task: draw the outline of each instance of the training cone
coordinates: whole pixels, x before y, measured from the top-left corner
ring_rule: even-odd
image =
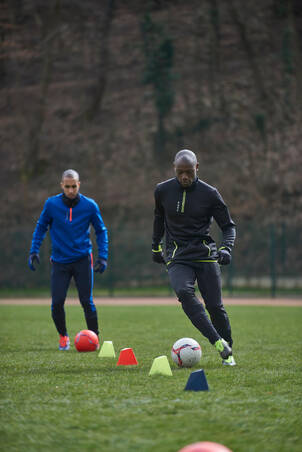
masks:
[[[154,359],[148,376],[157,375],[171,376],[173,375],[168,361],[167,356],[163,355],[158,357]]]
[[[112,341],[104,341],[98,355],[99,358],[115,358],[116,356],[114,348],[113,343]]]
[[[186,446],[177,452],[232,452],[230,449],[221,444],[213,442],[198,442]]]
[[[138,363],[136,359],[135,355],[132,348],[125,348],[120,351],[119,358],[117,364],[118,365],[137,365]]]
[[[185,390],[198,391],[205,391],[209,390],[209,389],[206,377],[204,372],[203,369],[201,369],[191,373],[188,380],[186,385]]]

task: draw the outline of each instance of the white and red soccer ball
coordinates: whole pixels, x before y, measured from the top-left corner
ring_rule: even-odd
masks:
[[[180,367],[192,367],[200,361],[202,354],[201,348],[197,341],[191,338],[181,338],[175,342],[172,348],[171,352],[171,356],[174,363]]]
[[[96,351],[99,347],[99,341],[98,337],[93,331],[89,330],[81,330],[76,336],[74,342],[76,348],[78,352],[85,352]]]

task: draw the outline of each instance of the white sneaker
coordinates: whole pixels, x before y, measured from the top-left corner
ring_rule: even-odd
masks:
[[[224,361],[227,358],[232,355],[232,350],[228,343],[223,339],[220,339],[216,341],[214,345],[216,349],[220,354]]]
[[[233,356],[231,354],[227,359],[223,359],[222,362],[223,365],[231,366],[235,366],[236,364],[236,363]]]

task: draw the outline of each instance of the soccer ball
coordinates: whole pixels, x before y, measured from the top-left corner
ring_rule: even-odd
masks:
[[[175,342],[172,348],[171,353],[172,360],[180,367],[192,367],[200,361],[202,354],[201,348],[197,341],[191,338],[181,338]]]
[[[89,330],[81,330],[76,336],[74,341],[77,351],[81,352],[85,352],[96,351],[99,347],[99,341],[98,337],[93,331]]]
[[[200,442],[191,444],[186,446],[180,450],[178,451],[181,452],[232,452],[230,449],[221,444],[214,442],[210,442],[206,441],[204,442]]]

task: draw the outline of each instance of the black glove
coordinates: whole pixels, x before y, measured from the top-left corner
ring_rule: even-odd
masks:
[[[106,270],[107,266],[107,260],[102,258],[97,258],[94,265],[94,272],[97,272],[102,273]]]
[[[218,251],[218,260],[217,260],[220,265],[226,265],[230,264],[232,259],[231,254],[229,249],[225,247],[221,247]]]
[[[165,260],[163,254],[161,245],[153,245],[152,248],[152,258],[153,262],[160,264],[165,264]]]
[[[28,265],[30,269],[30,270],[35,271],[36,269],[34,265],[34,264],[36,260],[37,264],[40,264],[40,261],[39,254],[35,253],[31,253],[28,260]]]

